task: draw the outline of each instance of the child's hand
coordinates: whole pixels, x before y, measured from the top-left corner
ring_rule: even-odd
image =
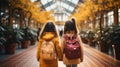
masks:
[[[83,62],[83,59],[81,59],[81,62]]]
[[[39,59],[36,60],[39,61]]]
[[[63,59],[59,59],[59,61],[63,61]]]

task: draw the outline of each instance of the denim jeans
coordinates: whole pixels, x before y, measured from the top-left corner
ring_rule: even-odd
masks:
[[[66,65],[66,67],[77,67],[77,64],[72,64],[70,65]]]

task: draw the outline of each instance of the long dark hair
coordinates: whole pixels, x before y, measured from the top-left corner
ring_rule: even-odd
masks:
[[[66,34],[66,32],[70,31],[74,31],[76,35],[78,33],[77,30],[76,23],[75,25],[75,20],[73,19],[70,21],[66,21],[64,27],[64,34]]]
[[[54,34],[54,36],[58,36],[58,34],[54,23],[52,22],[47,22],[43,28],[43,30],[41,32],[40,37],[42,37],[45,33],[46,32],[50,32]]]

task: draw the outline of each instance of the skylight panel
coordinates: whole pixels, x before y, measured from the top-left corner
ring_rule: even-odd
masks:
[[[52,9],[49,7],[47,7],[46,10],[49,11]]]
[[[74,7],[70,7],[69,5],[69,10],[72,12],[74,9]]]
[[[75,4],[77,4],[79,1],[80,0],[67,0]]]
[[[72,12],[74,9],[74,7],[70,6],[65,3],[62,3],[62,7],[66,9],[70,12]]]
[[[38,1],[36,0],[29,0],[32,2]]]
[[[68,5],[67,4],[62,2],[61,4],[63,4],[61,6],[65,8],[70,9],[68,7],[70,6]]]
[[[74,11],[76,4],[80,1],[78,0],[41,0],[41,2],[43,6],[46,10],[47,11],[53,10],[54,11],[53,15],[54,14],[55,21],[65,21],[65,20],[69,18],[67,17],[71,15],[70,14]]]
[[[49,7],[52,9],[56,8],[56,6],[57,5],[53,4]]]
[[[52,1],[53,0],[41,0],[41,3],[44,5]]]
[[[44,6],[47,2],[47,0],[41,0],[41,2]]]
[[[63,16],[63,21],[65,21],[69,18],[68,17],[65,13]]]
[[[70,16],[70,13],[66,13],[66,15]]]

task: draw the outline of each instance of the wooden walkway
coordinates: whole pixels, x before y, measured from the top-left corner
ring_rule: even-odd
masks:
[[[84,47],[84,61],[77,66],[80,67],[120,67],[120,61],[118,61],[107,55],[102,53],[97,50],[90,47],[86,45]],[[10,57],[2,61],[0,61],[0,67],[39,67],[39,63],[37,62],[36,58],[35,54],[36,56],[36,45],[32,47],[25,50],[20,53]],[[61,62],[63,61],[59,61],[59,67],[65,67],[65,65]]]

